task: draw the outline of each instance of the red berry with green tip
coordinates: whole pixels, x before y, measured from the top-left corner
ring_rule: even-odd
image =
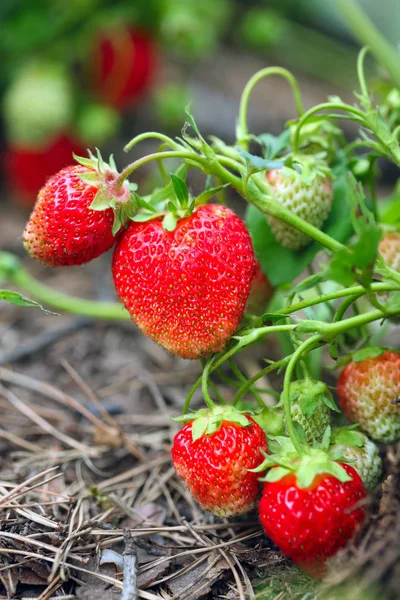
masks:
[[[145,334],[171,352],[187,359],[196,359],[222,350],[236,330],[243,315],[249,294],[255,267],[254,254],[250,237],[245,225],[229,208],[215,204],[199,206],[190,216],[180,219],[173,231],[166,231],[158,218],[143,223],[131,222],[128,228],[122,235],[114,251],[112,270],[117,293],[134,321]]]
[[[201,507],[221,517],[241,514],[250,511],[253,507],[260,491],[259,474],[248,471],[260,465],[264,458],[262,451],[267,452],[267,443],[265,433],[251,417],[241,415],[241,419],[245,419],[245,425],[223,419],[212,434],[203,433],[198,439],[193,440],[193,421],[188,422],[175,436],[172,451],[172,459],[177,472]]]
[[[23,241],[25,248],[32,257],[50,266],[62,266],[79,265],[90,261],[108,250],[113,246],[115,239],[112,233],[113,218],[113,210],[96,211],[89,209],[99,189],[84,182],[79,178],[79,174],[86,173],[90,170],[81,165],[74,165],[64,169],[49,179],[45,186],[41,190],[31,216],[26,226],[23,236]]]
[[[291,473],[278,480],[265,483],[262,497],[259,506],[260,521],[267,535],[282,551],[305,571],[317,579],[324,577],[326,560],[331,557],[353,537],[365,518],[365,510],[359,505],[366,496],[365,488],[356,470],[348,464],[339,463],[350,477],[348,481],[342,482],[333,475],[325,473],[317,474],[308,487],[300,488],[295,473]]]
[[[393,442],[400,438],[400,354],[390,351],[384,351],[378,356],[372,356],[357,362],[353,360],[344,368],[338,381],[337,390],[340,401],[340,406],[347,418],[353,423],[359,423],[361,428],[375,440],[382,442]]]

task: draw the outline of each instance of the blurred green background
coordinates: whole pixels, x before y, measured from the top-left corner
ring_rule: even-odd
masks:
[[[240,92],[248,77],[261,66],[277,63],[294,70],[300,78],[307,105],[322,100],[329,92],[348,96],[355,86],[355,66],[358,44],[331,2],[316,0],[68,0],[3,0],[0,4],[0,63],[2,196],[26,207],[32,206],[38,190],[49,176],[70,162],[72,153],[85,153],[88,147],[117,153],[132,136],[146,129],[178,134],[183,123],[183,108],[190,100],[202,131],[232,139]],[[264,130],[278,131],[284,121],[292,116],[292,100],[283,82],[269,84],[254,98],[253,125]],[[374,22],[396,47],[400,39],[399,0],[358,0]],[[370,62],[370,73],[380,75]]]

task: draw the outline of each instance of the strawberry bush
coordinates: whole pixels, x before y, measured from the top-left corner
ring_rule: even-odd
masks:
[[[84,264],[113,247],[112,274],[121,303],[100,303],[64,296],[34,280],[11,254],[0,255],[0,275],[18,285],[33,301],[16,292],[0,290],[0,298],[26,307],[40,303],[61,310],[101,318],[132,319],[146,336],[183,359],[202,359],[203,375],[193,384],[177,421],[185,423],[173,442],[172,459],[176,470],[200,505],[220,517],[242,514],[258,504],[261,523],[270,539],[306,572],[319,579],[326,573],[326,562],[356,534],[366,517],[366,493],[380,482],[382,467],[376,443],[391,443],[400,439],[400,349],[385,347],[385,334],[398,320],[400,313],[400,210],[397,190],[382,204],[376,199],[377,160],[384,159],[400,166],[398,104],[393,103],[399,82],[399,68],[385,45],[384,52],[375,52],[394,80],[380,107],[375,104],[363,72],[367,47],[360,52],[357,67],[359,87],[354,105],[334,97],[305,111],[296,78],[283,67],[268,67],[255,74],[243,89],[233,145],[215,137],[204,139],[188,106],[181,136],[175,139],[158,132],[141,133],[126,145],[126,152],[149,138],[159,142],[159,149],[118,171],[112,157],[106,163],[98,151],[54,175],[42,188],[22,238],[28,254],[51,267]],[[284,77],[292,89],[296,114],[279,135],[249,132],[247,115],[253,88],[270,76]],[[249,379],[235,365],[235,355],[275,334],[284,350],[277,361],[265,356],[266,365]],[[135,183],[135,171],[151,163],[159,169],[163,185],[144,195]],[[278,403],[271,407],[257,381],[274,370],[283,375]],[[337,388],[338,406],[321,368],[322,357],[341,370]],[[229,370],[235,391],[231,402],[220,396],[214,375]],[[193,196],[188,182],[193,169],[204,174],[204,191]],[[352,120],[359,128],[358,138],[348,143],[340,127],[341,120]],[[245,206],[245,222],[226,204],[233,192],[240,197]],[[200,387],[205,407],[192,412],[191,399]],[[350,424],[339,427],[341,410]]]

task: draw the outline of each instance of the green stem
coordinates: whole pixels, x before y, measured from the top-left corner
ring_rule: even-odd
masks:
[[[321,331],[323,338],[328,337],[328,339],[334,339],[338,335],[345,332],[349,329],[359,327],[378,320],[386,318],[392,314],[396,314],[397,310],[384,312],[380,310],[376,310],[349,318],[337,323],[325,324]]]
[[[288,362],[290,360],[290,356],[287,357],[269,365],[247,380],[242,385],[238,390],[233,398],[232,403],[235,406],[243,396],[252,386],[256,382],[262,377],[275,370],[285,366]]]
[[[210,373],[211,366],[213,365],[214,358],[211,358],[207,363],[203,371],[201,379],[202,387],[202,391],[203,397],[209,409],[214,409],[215,405],[209,393],[208,388],[208,380]],[[186,414],[186,410],[184,410],[183,414]]]
[[[286,427],[290,438],[298,454],[302,456],[303,452],[301,444],[298,438],[292,421],[290,399],[290,385],[293,373],[295,370],[297,363],[305,353],[311,350],[318,343],[321,338],[320,333],[309,338],[298,347],[291,357],[285,373],[283,391],[283,399]]]
[[[249,100],[255,86],[263,79],[272,75],[276,75],[284,77],[291,86],[296,107],[299,118],[304,112],[304,110],[301,95],[297,81],[290,71],[280,67],[267,67],[254,74],[247,83],[242,93],[240,104],[237,135],[237,143],[245,149],[247,149],[248,144],[246,139],[248,135],[247,116]]]
[[[202,166],[207,165],[207,159],[198,155],[194,152],[180,150],[178,151],[173,151],[157,152],[141,158],[129,165],[122,171],[116,180],[115,184],[116,190],[121,189],[125,180],[136,170],[142,166],[154,160],[158,161],[169,158],[180,158],[198,162]]]
[[[114,320],[130,320],[130,316],[121,303],[114,302],[101,302],[88,300],[56,292],[47,286],[34,279],[22,266],[9,274],[10,280],[17,286],[28,292],[38,301],[59,310],[74,314],[101,319]]]
[[[244,375],[243,375],[239,369],[232,360],[233,359],[228,359],[228,363],[232,371],[236,376],[238,379],[242,384],[246,382],[247,381]],[[255,399],[261,408],[264,408],[265,405],[261,397],[258,393],[254,388],[249,388]]]
[[[164,134],[156,132],[146,132],[136,136],[125,145],[124,150],[126,153],[133,148],[138,143],[147,139],[156,139],[161,141],[168,145],[168,146],[177,150],[183,150],[179,143],[175,142],[172,138]]]
[[[365,123],[365,116],[363,112],[355,107],[346,104],[327,102],[314,106],[302,115],[297,124],[293,139],[293,152],[297,153],[299,148],[300,134],[301,129],[308,119],[317,112],[324,110],[332,110],[330,109],[345,111],[352,115],[354,120],[363,124]],[[328,119],[330,115],[326,115]]]
[[[308,299],[279,310],[274,314],[290,314],[311,306],[348,296],[353,296],[359,297],[366,294],[367,292],[363,286],[355,286],[350,288],[338,290],[312,299]],[[399,291],[399,285],[384,283],[376,283],[371,285],[371,291],[376,292],[395,291]]]
[[[357,72],[361,90],[363,96],[369,99],[369,94],[367,84],[366,84],[364,68],[365,57],[369,50],[369,47],[364,47],[359,53],[357,63]]]
[[[336,6],[343,17],[345,22],[352,31],[356,38],[363,44],[369,46],[378,60],[387,70],[391,76],[396,86],[400,88],[400,57],[393,46],[387,41],[383,35],[375,26],[365,13],[354,0],[335,0]]]

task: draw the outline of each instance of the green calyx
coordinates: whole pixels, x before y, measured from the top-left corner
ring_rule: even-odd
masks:
[[[275,482],[290,474],[295,474],[299,488],[307,488],[313,485],[314,480],[317,475],[328,474],[333,476],[342,482],[350,481],[351,478],[340,464],[331,458],[327,450],[321,447],[304,447],[303,455],[299,456],[292,442],[289,438],[282,436],[277,436],[268,440],[271,454],[265,455],[265,460],[252,472],[262,472],[268,469],[266,476],[260,480],[267,482]]]
[[[265,431],[267,435],[276,435],[282,432],[283,428],[284,419],[283,412],[275,407],[274,408],[266,407],[260,411],[253,414],[252,417],[255,422]]]
[[[95,211],[102,211],[111,208],[114,212],[114,219],[112,231],[115,236],[122,227],[126,227],[129,221],[138,212],[138,205],[135,193],[138,185],[124,181],[122,185],[118,185],[118,181],[119,173],[116,167],[112,154],[106,164],[97,148],[97,156],[93,155],[89,149],[88,153],[90,158],[79,157],[74,154],[74,159],[80,164],[88,168],[88,172],[81,173],[78,175],[81,180],[89,185],[96,187],[98,191],[89,208]]]
[[[396,353],[396,350],[388,347],[376,346],[368,346],[347,355],[340,359],[335,367],[336,368],[340,368],[352,362],[358,363],[370,358],[376,358],[380,356],[385,352],[389,350]]]
[[[155,191],[151,196],[143,197],[139,197],[136,193],[136,198],[139,208],[139,212],[131,218],[137,222],[145,222],[157,218],[162,220],[163,227],[167,231],[174,231],[179,220],[189,216],[194,212],[197,207],[207,203],[214,195],[224,188],[227,184],[215,187],[207,185],[205,190],[198,196],[195,199],[190,193],[186,183],[186,178],[188,167],[185,165],[178,169],[176,173],[169,173],[170,180],[168,184],[162,188]]]
[[[176,422],[184,422],[182,423],[192,422],[192,436],[193,442],[204,436],[211,436],[219,429],[224,421],[236,424],[243,428],[251,425],[250,419],[242,412],[231,406],[222,406],[216,405],[211,408],[201,409],[195,412],[173,418],[172,420]]]
[[[298,403],[302,412],[307,419],[311,418],[316,410],[320,402],[326,405],[329,409],[340,412],[336,405],[330,392],[326,384],[320,381],[315,381],[309,378],[305,378],[305,379],[294,381],[290,384],[290,400],[291,404],[295,402]],[[283,406],[283,394],[280,400],[277,406]]]

